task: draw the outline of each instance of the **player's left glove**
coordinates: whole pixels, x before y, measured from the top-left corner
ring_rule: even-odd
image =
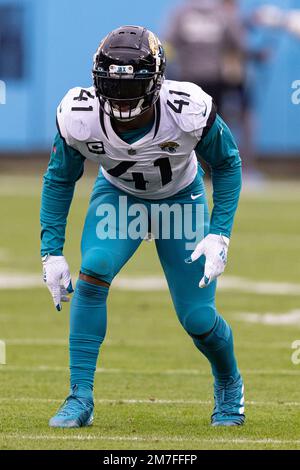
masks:
[[[204,275],[199,284],[199,287],[202,288],[206,287],[214,280],[224,272],[226,266],[228,249],[230,240],[226,237],[222,235],[209,234],[197,245],[194,251],[189,258],[185,260],[187,263],[191,263],[197,260],[200,256],[204,255],[206,258],[204,270]]]

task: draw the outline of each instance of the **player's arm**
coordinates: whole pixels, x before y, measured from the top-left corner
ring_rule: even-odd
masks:
[[[214,204],[211,218],[210,229],[211,234],[221,235],[230,238],[235,214],[238,204],[242,182],[242,163],[236,143],[230,130],[218,114],[213,124],[206,135],[199,143],[196,148],[197,155],[202,158],[209,166],[211,170],[211,174],[213,190],[213,202]]]
[[[84,169],[84,157],[77,151],[68,145],[63,137],[58,133],[55,138],[47,171],[44,176],[41,203],[40,217],[41,227],[41,253],[43,261],[43,265],[44,279],[52,295],[57,310],[61,310],[61,300],[68,301],[67,293],[73,292],[69,269],[66,261],[63,255],[63,250],[65,239],[65,233],[67,218],[74,192],[76,181],[82,176]]]
[[[205,270],[204,275],[200,282],[200,287],[204,287],[221,274],[222,274],[226,266],[228,247],[235,215],[238,204],[242,182],[242,177],[241,160],[236,143],[228,127],[218,114],[212,125],[206,128],[206,134],[196,147],[197,156],[202,158],[210,166],[213,189],[213,209],[211,217],[209,235],[204,238],[198,245],[187,262],[193,262],[201,256],[206,256]]]

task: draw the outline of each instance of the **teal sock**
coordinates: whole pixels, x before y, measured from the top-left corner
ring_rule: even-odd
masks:
[[[210,332],[204,339],[194,336],[192,337],[195,345],[206,357],[210,362],[215,379],[219,381],[228,379],[229,377],[238,378],[239,372],[234,353],[233,336],[231,328],[223,318],[218,314],[213,328]]]
[[[106,315],[106,301],[108,293],[108,288],[91,284],[82,280],[78,280],[71,305],[70,326],[70,376],[71,390],[76,386],[82,395],[91,395],[93,391],[94,377],[100,347],[105,337],[107,320]]]

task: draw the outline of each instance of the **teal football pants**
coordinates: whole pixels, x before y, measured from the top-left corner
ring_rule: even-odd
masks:
[[[82,259],[81,272],[111,284],[114,278],[134,253],[142,242],[141,238],[134,240],[126,236],[126,227],[119,223],[119,211],[120,197],[127,197],[128,208],[134,204],[142,204],[150,219],[151,204],[178,205],[184,213],[190,212],[188,216],[192,220],[193,230],[196,231],[196,207],[200,206],[199,214],[203,213],[202,227],[198,227],[198,235],[200,239],[209,232],[209,215],[203,181],[200,173],[191,185],[171,198],[160,200],[148,200],[135,197],[127,194],[115,187],[102,177],[98,177],[95,185],[87,215],[82,238]],[[184,236],[179,239],[174,238],[174,224],[170,230],[170,239],[162,239],[163,221],[160,227],[156,232],[160,238],[155,240],[157,252],[166,277],[177,315],[182,325],[190,334],[200,335],[209,331],[214,325],[216,319],[215,298],[216,282],[212,282],[206,289],[199,289],[199,282],[203,275],[204,269],[204,257],[192,264],[185,263],[185,259],[191,254],[191,250],[187,251],[187,243],[191,243]],[[116,209],[117,226],[107,228],[116,236],[115,238],[99,239],[97,233],[97,226],[101,218],[96,215],[99,207],[103,208],[105,204],[109,204]],[[196,196],[202,195],[196,199],[192,200],[191,195]],[[151,227],[151,231],[155,231],[155,227]],[[183,226],[180,232],[184,232]],[[148,230],[145,230],[145,237]]]
[[[190,230],[195,232],[198,223],[198,238],[202,239],[209,231],[209,215],[202,176],[200,173],[191,185],[171,198],[158,201],[150,201],[128,195],[118,189],[101,177],[97,179],[91,199],[82,236],[82,258],[81,273],[111,284],[114,278],[138,248],[150,227],[156,238],[155,242],[159,258],[165,274],[178,318],[183,327],[193,340],[195,345],[209,360],[215,379],[221,380],[237,376],[238,372],[234,355],[232,333],[228,323],[216,312],[215,301],[216,280],[204,289],[199,289],[199,282],[204,273],[204,257],[191,264],[185,263],[185,259],[190,255],[193,248],[186,245],[191,242],[183,224],[184,218],[179,220],[173,215],[170,226],[170,236],[162,231],[166,228],[166,214],[162,217],[160,227],[153,226],[153,220],[150,216],[154,204],[164,204],[166,209],[172,206],[175,214],[180,208],[192,225]],[[71,304],[70,329],[70,356],[71,386],[79,385],[82,394],[90,394],[93,387],[98,352],[106,333],[106,300],[108,292],[108,287],[94,285],[79,278]],[[146,222],[139,225],[140,236],[127,236],[127,225],[119,214],[123,205],[123,214],[132,211],[129,222],[136,220],[137,214],[142,213]],[[199,208],[201,223],[197,220],[196,213]],[[126,200],[126,211],[124,211],[124,200]]]

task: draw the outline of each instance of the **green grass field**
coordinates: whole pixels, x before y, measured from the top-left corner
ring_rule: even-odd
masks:
[[[48,421],[68,392],[68,325],[69,307],[65,305],[61,313],[56,312],[47,289],[41,284],[31,288],[0,287],[0,338],[6,342],[7,364],[0,367],[0,449],[300,449],[300,365],[292,364],[292,342],[300,338],[300,320],[276,325],[276,317],[299,309],[300,239],[300,222],[299,215],[300,193],[299,183],[274,183],[252,192],[244,191],[237,217],[225,279],[233,277],[243,280],[243,289],[235,286],[220,290],[216,299],[219,310],[231,324],[234,330],[237,356],[245,380],[247,421],[245,427],[234,429],[218,429],[209,427],[212,404],[212,380],[207,362],[199,354],[177,320],[167,291],[134,290],[134,279],[130,291],[112,287],[109,300],[108,334],[101,351],[95,386],[95,422],[91,428],[79,430],[56,430],[48,428]],[[0,176],[1,231],[0,240],[0,280],[13,275],[23,276],[24,282],[41,271],[39,253],[39,205],[40,177],[8,174]],[[78,271],[80,235],[92,180],[85,177],[79,184],[69,220],[65,253],[73,273]],[[152,244],[144,243],[122,273],[122,277],[163,276]],[[272,323],[242,322],[242,312],[261,314],[271,313]]]

